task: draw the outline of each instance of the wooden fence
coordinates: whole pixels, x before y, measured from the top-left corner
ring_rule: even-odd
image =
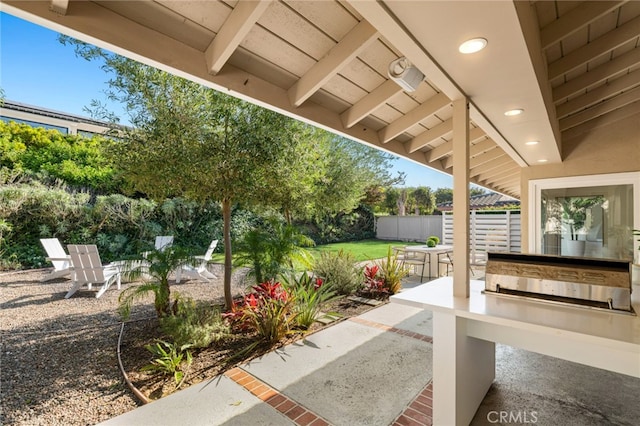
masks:
[[[470,211],[470,243],[472,250],[472,259],[482,258],[486,251],[498,251],[521,252],[521,220],[520,211],[514,210],[485,210],[485,211]],[[376,219],[376,235],[378,239],[408,241],[425,241],[430,236],[434,235],[440,238],[442,244],[453,244],[453,217],[451,212],[447,212],[443,215],[423,216],[384,216]]]

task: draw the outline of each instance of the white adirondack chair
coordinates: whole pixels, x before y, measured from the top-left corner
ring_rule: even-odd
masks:
[[[195,259],[199,261],[196,265],[184,265],[176,270],[176,283],[180,283],[182,276],[194,279],[201,279],[206,281],[210,281],[210,279],[214,279],[216,276],[207,269],[208,262],[212,259],[211,258],[219,240],[213,240],[209,246],[206,252],[203,256],[195,256]]]
[[[64,298],[69,298],[85,284],[90,290],[93,284],[102,284],[96,295],[98,299],[115,281],[119,290],[121,286],[121,275],[120,268],[115,265],[102,265],[98,250],[96,245],[67,245],[72,264],[71,273],[73,283],[72,287]]]
[[[58,238],[49,238],[45,239],[39,239],[47,254],[47,259],[53,264],[54,270],[50,273],[41,279],[41,282],[45,282],[54,279],[70,275],[71,260],[65,251]]]
[[[157,236],[155,239],[155,249],[159,251],[162,251],[173,244],[173,241],[174,237],[172,236]]]

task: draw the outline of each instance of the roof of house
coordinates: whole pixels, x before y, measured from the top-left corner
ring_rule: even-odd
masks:
[[[473,196],[470,197],[470,210],[477,210],[515,205],[520,205],[520,201],[516,199],[497,193],[490,193],[486,194],[482,194]],[[446,202],[437,205],[438,210],[443,211],[451,211],[453,208],[453,202]]]

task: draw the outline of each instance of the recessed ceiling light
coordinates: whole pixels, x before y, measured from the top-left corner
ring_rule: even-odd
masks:
[[[513,110],[509,110],[504,113],[505,116],[516,116],[521,114],[525,111],[522,109],[511,109]]]
[[[459,52],[464,54],[468,54],[475,53],[485,48],[488,42],[485,38],[473,38],[462,43],[459,47]]]
[[[526,145],[536,145],[540,142],[538,141],[532,140],[534,141],[529,141],[524,144]]]
[[[544,163],[548,161],[547,159],[541,159],[537,160],[539,163]]]

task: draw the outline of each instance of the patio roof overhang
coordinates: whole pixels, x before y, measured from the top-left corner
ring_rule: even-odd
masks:
[[[469,104],[469,181],[517,198],[521,192],[520,171],[545,159],[547,164],[562,162],[562,139],[639,112],[640,3],[617,1],[600,2],[354,1],[166,1],[79,1],[73,0],[23,1],[7,0],[0,4],[2,10],[52,29],[243,98],[448,174],[453,171],[453,101],[466,98]],[[406,92],[388,76],[389,63],[404,56],[425,75],[414,92]],[[469,55],[460,54],[457,46],[472,37],[484,37],[489,43],[483,51]],[[504,111],[517,108],[525,110],[520,116],[505,116]]]

